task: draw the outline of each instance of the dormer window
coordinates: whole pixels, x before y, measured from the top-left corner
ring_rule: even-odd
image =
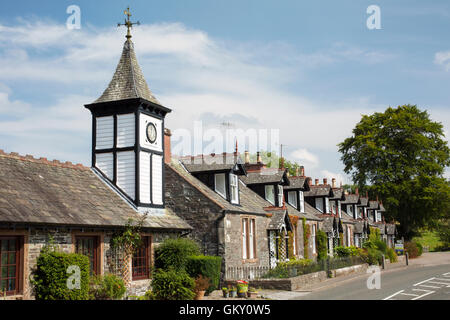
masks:
[[[323,213],[324,212],[323,205],[323,199],[321,198],[315,198],[315,205],[316,209]]]
[[[305,206],[304,195],[303,191],[299,191],[300,207],[300,212],[304,213],[305,211]]]
[[[336,211],[336,203],[333,201],[331,204],[331,212],[334,214],[338,213]]]
[[[280,185],[278,185],[278,206],[281,207],[283,206],[283,187]]]
[[[347,205],[347,213],[353,217],[354,218],[355,218],[354,214],[353,205]]]
[[[330,208],[329,199],[327,196],[325,199],[325,213],[329,213],[330,212]]]
[[[273,205],[275,205],[275,194],[274,185],[265,185],[265,199]]]
[[[341,201],[339,199],[337,202],[338,210],[338,214],[341,219],[342,217]]]
[[[222,174],[216,174],[214,175],[215,187],[215,191],[224,198],[226,199],[226,184],[225,173],[220,173]]]
[[[297,192],[295,191],[289,191],[288,194],[288,204],[289,204],[295,208],[297,208]]]
[[[230,174],[229,176],[230,180],[230,200],[232,204],[238,204],[239,202],[239,197],[238,180],[238,176],[234,174]]]

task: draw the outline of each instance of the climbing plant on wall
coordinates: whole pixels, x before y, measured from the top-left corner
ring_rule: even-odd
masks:
[[[302,221],[303,230],[304,246],[304,257],[307,258],[309,257],[309,239],[311,231],[310,229],[310,225],[307,225],[306,222],[306,218],[303,218]]]

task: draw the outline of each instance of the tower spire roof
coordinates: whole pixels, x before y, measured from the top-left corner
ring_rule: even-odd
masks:
[[[108,102],[136,98],[141,98],[160,105],[161,104],[155,97],[150,90],[138,62],[136,56],[134,49],[134,45],[131,39],[130,29],[133,24],[129,20],[130,14],[128,8],[125,14],[129,16],[124,25],[127,27],[127,39],[124,44],[122,54],[113,77],[105,91],[103,93],[94,103]]]

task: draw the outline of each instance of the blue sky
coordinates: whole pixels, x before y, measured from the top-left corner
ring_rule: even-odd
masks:
[[[222,121],[233,122],[237,128],[279,129],[286,156],[305,165],[307,174],[315,178],[334,177],[347,182],[336,144],[348,136],[361,115],[383,110],[387,107],[410,103],[428,110],[432,118],[444,124],[448,140],[450,124],[450,2],[446,1],[281,1],[113,1],[27,1],[3,2],[0,14],[0,149],[38,156],[89,164],[90,150],[90,114],[83,106],[100,96],[111,78],[120,55],[125,32],[114,25],[123,20],[123,9],[130,4],[134,18],[143,24],[132,31],[138,58],[150,87],[161,102],[175,110],[167,117],[167,125],[173,130],[193,127],[193,121],[202,120],[206,128],[217,128]],[[73,3],[81,8],[81,30],[67,30],[65,23],[68,17],[65,9]],[[381,8],[381,30],[370,30],[366,27],[367,7],[374,4]]]

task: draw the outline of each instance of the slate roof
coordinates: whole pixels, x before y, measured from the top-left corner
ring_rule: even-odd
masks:
[[[379,208],[380,212],[386,212],[385,208],[381,202],[380,203],[380,210]]]
[[[267,228],[267,230],[280,230],[284,224],[285,226],[286,224],[286,228],[288,231],[292,231],[292,223],[291,223],[289,218],[288,218],[285,210],[279,210],[271,212],[272,216]]]
[[[286,206],[287,209],[289,214],[297,216],[301,218],[306,218],[306,220],[321,221],[322,219],[318,216],[322,214],[322,213],[310,205],[306,202],[304,202],[305,208],[305,212],[303,213],[298,210],[287,203]]]
[[[343,210],[341,210],[341,219],[343,223],[348,224],[354,224],[355,222],[355,221],[352,216],[351,216],[348,214]]]
[[[369,201],[369,208],[367,209],[374,209],[378,210],[379,209],[379,205],[378,201],[374,200],[375,201],[370,200],[372,201]]]
[[[240,160],[239,154],[229,153],[222,153],[224,154],[219,154],[201,155],[193,157],[190,156],[180,157],[179,160],[187,170],[191,173],[213,171],[232,170],[237,162],[240,170],[244,170],[243,173],[245,173],[245,169]]]
[[[273,169],[265,169],[259,172],[249,172],[248,171],[247,176],[243,176],[239,178],[247,185],[259,184],[278,183],[282,183],[283,179],[286,175],[285,170]],[[287,181],[284,182],[290,182],[286,178]]]
[[[307,197],[322,197],[331,196],[331,198],[334,194],[332,189],[330,185],[313,185],[311,186],[310,187],[310,191],[308,191],[304,192],[304,196]]]
[[[100,97],[93,103],[98,103],[115,101],[136,98],[141,98],[159,105],[162,105],[153,95],[149,88],[139,65],[134,50],[134,45],[131,40],[127,40],[124,44],[122,54],[113,77],[107,88]]]
[[[358,219],[355,223],[354,232],[355,233],[361,234],[363,233],[365,221],[359,220]]]
[[[368,198],[364,197],[360,197],[360,204],[357,206],[361,206],[366,207],[369,205],[369,201]]]
[[[332,188],[333,192],[333,197],[329,199],[332,200],[341,200],[345,199],[344,191],[343,188]]]
[[[332,232],[333,230],[333,221],[334,217],[332,216],[327,216],[323,218],[322,230],[325,232]]]
[[[386,229],[388,230],[386,230],[388,235],[394,235],[395,233],[395,224],[386,224]]]
[[[79,165],[74,165],[69,162],[49,161],[44,158],[36,159],[31,156],[22,157],[15,153],[7,154],[0,152],[0,223],[23,224],[60,225],[86,227],[117,227],[126,225],[129,218],[137,219],[142,216],[126,202],[97,176],[90,168]],[[148,215],[143,226],[148,228],[189,230],[190,226],[168,209],[164,209],[157,215]]]
[[[308,186],[307,179],[309,179],[305,176],[292,176],[288,178],[290,183],[289,186],[285,186],[284,188],[285,190],[302,189],[309,189],[309,184]]]
[[[345,194],[345,200],[344,200],[340,203],[345,204],[358,204],[360,201],[360,196],[356,194]]]
[[[264,214],[268,213],[263,208],[273,206],[269,202],[262,198],[242,183],[239,184],[239,205],[233,205],[194,176],[187,171],[183,167],[178,160],[172,159],[171,164],[166,164],[166,168],[173,171],[178,174],[179,177],[183,179],[198,190],[223,210],[231,212]],[[167,174],[165,179],[168,179]]]

